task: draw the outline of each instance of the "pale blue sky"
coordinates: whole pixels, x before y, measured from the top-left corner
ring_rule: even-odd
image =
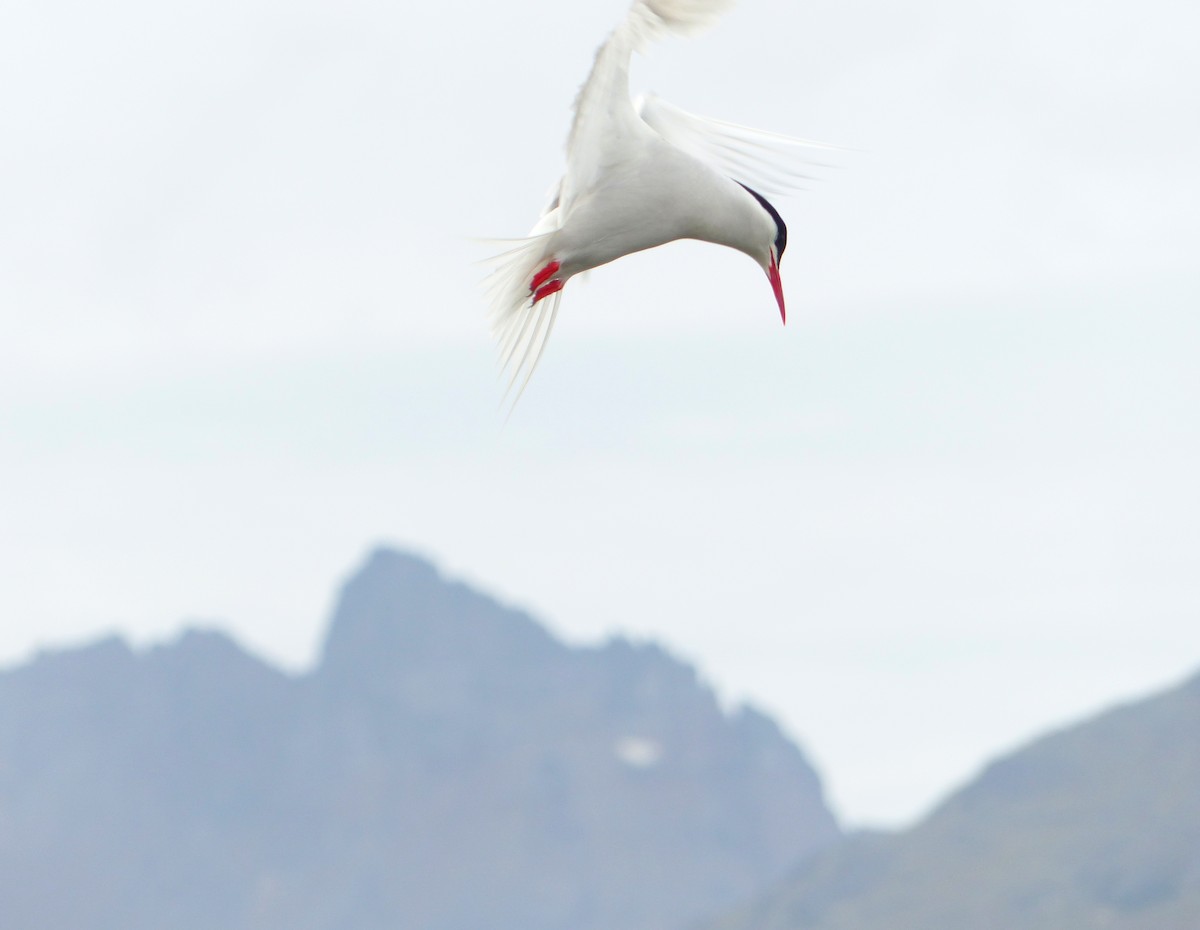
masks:
[[[1200,667],[1200,506],[1199,327],[1200,71],[1190,47],[1200,12],[1185,2],[964,4],[746,0],[705,38],[660,46],[636,71],[638,84],[692,110],[855,147],[811,193],[778,202],[792,233],[783,269],[791,322],[782,329],[762,273],[742,256],[690,243],[630,258],[572,285],[543,366],[505,429],[470,237],[522,235],[560,167],[570,99],[623,2],[474,4],[404,10],[370,3],[285,5],[269,0],[176,11],[125,1],[102,13],[47,4],[18,10],[0,42],[0,160],[0,565],[0,662],[118,628],[141,640],[166,636],[191,618],[220,623],[260,652],[296,667],[312,659],[335,585],[378,540],[410,546],[536,614],[566,637],[656,636],[690,660],[730,699],[748,697],[778,716],[816,759],[839,811],[853,823],[901,823],[1014,740]]]

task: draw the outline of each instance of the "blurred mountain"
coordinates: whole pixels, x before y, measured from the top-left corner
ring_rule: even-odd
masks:
[[[812,768],[769,719],[747,708],[728,715],[692,669],[654,646],[615,640],[596,648],[568,648],[529,617],[440,576],[434,567],[409,555],[381,549],[343,589],[318,666],[296,678],[257,661],[220,633],[190,631],[175,642],[138,653],[116,638],[73,651],[42,654],[29,664],[0,674],[0,927],[200,930],[375,930],[659,930],[682,925],[749,895],[840,835]]]
[[[1199,677],[1165,694],[1113,710],[1093,720],[1049,736],[997,762],[915,828],[897,835],[861,835],[808,861],[792,878],[745,909],[711,925],[710,930],[989,930],[1012,927],[1027,930],[1193,930],[1200,925],[1200,681]]]

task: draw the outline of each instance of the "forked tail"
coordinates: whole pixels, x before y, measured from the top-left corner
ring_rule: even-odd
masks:
[[[549,260],[546,250],[551,232],[509,242],[510,248],[483,262],[492,268],[483,284],[491,307],[490,316],[491,327],[500,349],[499,365],[502,375],[507,374],[509,379],[505,392],[506,399],[520,380],[520,386],[511,404],[515,407],[540,359],[553,328],[562,297],[561,282],[552,277],[558,266]]]

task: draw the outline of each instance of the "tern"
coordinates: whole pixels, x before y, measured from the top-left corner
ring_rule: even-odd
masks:
[[[702,240],[735,249],[755,260],[767,275],[784,324],[787,312],[779,268],[787,243],[787,224],[761,192],[786,193],[807,177],[788,162],[814,163],[801,152],[827,146],[691,114],[650,94],[631,100],[629,85],[630,57],[653,39],[669,34],[688,35],[707,27],[732,5],[732,0],[635,0],[623,21],[597,51],[593,69],[577,95],[567,146],[566,168],[538,222],[525,239],[509,240],[507,249],[487,262],[493,266],[486,282],[492,310],[493,330],[500,344],[501,370],[512,369],[509,390],[525,370],[522,391],[537,364],[555,323],[564,287],[572,277],[626,255],[682,239]]]

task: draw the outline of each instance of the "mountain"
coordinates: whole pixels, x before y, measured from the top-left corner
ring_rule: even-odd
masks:
[[[395,551],[378,550],[343,589],[319,664],[305,675],[289,676],[253,658],[220,633],[189,631],[175,642],[138,652],[117,638],[40,657],[0,674],[0,926],[196,930],[396,930],[662,930],[683,925],[752,893],[840,835],[812,768],[770,720],[749,708],[726,714],[693,669],[656,647],[617,639],[595,648],[568,648],[528,616],[443,577],[427,562]]]
[[[1200,681],[1198,677],[1169,692],[1110,711],[1097,718],[1046,737],[997,762],[912,829],[896,835],[861,835],[808,861],[792,877],[750,905],[710,925],[710,930],[990,930],[1001,928],[1037,930],[1193,930],[1200,925]]]

